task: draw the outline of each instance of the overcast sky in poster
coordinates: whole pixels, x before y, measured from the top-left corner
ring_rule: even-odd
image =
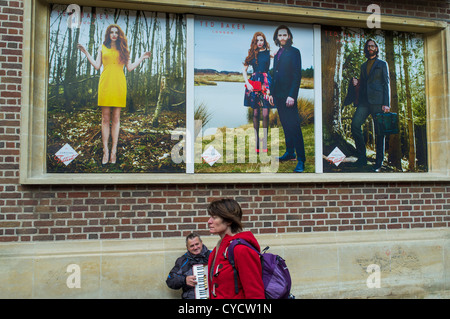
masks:
[[[260,31],[264,33],[272,51],[276,51],[278,48],[273,41],[273,35],[275,30],[279,25],[284,24],[289,27],[293,35],[293,46],[300,50],[302,59],[302,68],[306,69],[313,66],[313,26],[304,24],[283,23],[279,23],[271,21],[264,21],[207,17],[199,16],[195,18],[195,30],[194,34],[195,38],[195,54],[194,61],[196,69],[214,69],[218,71],[236,71],[241,72],[243,68],[243,62],[248,53],[252,37],[255,32]]]

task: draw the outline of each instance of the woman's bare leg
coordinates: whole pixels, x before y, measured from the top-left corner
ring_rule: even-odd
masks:
[[[112,110],[112,117],[111,132],[112,140],[111,155],[110,162],[114,164],[115,162],[116,164],[116,157],[118,140],[120,128],[120,116],[121,108],[119,107],[113,107]]]
[[[102,124],[101,131],[102,135],[103,153],[102,163],[103,165],[107,163],[108,163],[109,155],[108,145],[110,133],[110,107],[101,106],[102,114]]]

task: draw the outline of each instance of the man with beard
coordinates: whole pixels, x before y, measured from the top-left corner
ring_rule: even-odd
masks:
[[[208,262],[210,251],[202,242],[201,238],[197,233],[193,232],[186,237],[186,242],[187,252],[176,260],[175,265],[170,272],[166,281],[169,288],[176,289],[182,288],[182,299],[195,299],[195,287],[197,284],[197,279],[193,273],[192,266],[196,264],[208,264]]]
[[[390,93],[388,64],[378,58],[379,51],[378,46],[374,40],[370,39],[365,42],[364,51],[367,60],[361,67],[359,80],[353,78],[353,86],[359,86],[359,95],[357,107],[352,120],[351,130],[355,143],[358,158],[356,165],[361,167],[367,165],[366,148],[362,127],[370,113],[374,121],[376,113],[390,112]],[[384,157],[385,137],[377,125],[375,125],[376,155],[376,159],[373,168],[374,172],[380,172]]]
[[[301,55],[299,50],[292,46],[293,42],[293,37],[291,31],[287,26],[281,25],[275,30],[273,38],[276,45],[280,47],[274,57],[273,74],[271,92],[272,96],[270,98],[276,106],[285,135],[286,153],[277,159],[281,161],[291,160],[296,158],[298,162],[293,172],[299,173],[304,171],[305,153],[304,142],[300,125],[300,117],[298,113],[297,99],[301,80]]]

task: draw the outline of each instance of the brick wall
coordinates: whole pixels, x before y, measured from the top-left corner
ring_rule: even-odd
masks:
[[[325,9],[340,10],[361,12],[366,12],[367,8],[370,4],[376,4],[380,6],[382,14],[416,17],[424,18],[450,20],[450,1],[446,0],[369,0],[253,0],[248,2],[255,2],[276,4],[283,5],[310,7]]]
[[[257,234],[277,233],[374,230],[443,227],[450,227],[450,184],[422,183],[352,184],[319,184],[219,185],[115,186],[25,187],[13,185],[4,187],[0,201],[0,241],[23,241],[99,239],[153,238],[179,236],[186,236],[191,230],[197,230],[202,234],[208,235],[206,205],[212,199],[222,197],[232,197],[240,202],[244,211],[245,227]]]
[[[160,237],[184,236],[193,229],[206,233],[206,205],[211,198],[234,197],[241,203],[245,211],[245,226],[256,233],[268,233],[346,231],[409,228],[450,227],[450,183],[409,183],[287,184],[191,185],[65,186],[24,186],[19,184],[20,130],[22,46],[23,38],[23,0],[0,0],[0,242],[17,241],[42,241],[92,239]],[[272,0],[259,2],[268,2],[279,5],[283,4],[345,10],[364,11],[369,3],[381,4],[382,13],[450,20],[450,1],[412,1],[318,0],[314,1]]]

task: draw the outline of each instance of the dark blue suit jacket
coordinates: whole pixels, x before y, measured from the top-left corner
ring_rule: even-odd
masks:
[[[274,59],[272,83],[271,94],[276,97],[291,97],[297,100],[301,79],[301,56],[300,51],[296,48],[291,46],[289,47],[285,47],[278,60],[279,51],[275,56]]]
[[[371,69],[369,74],[367,76],[367,61],[361,66],[360,79],[360,85],[359,100],[360,104],[369,103],[369,104],[390,106],[390,98],[389,75],[388,66],[386,62],[376,58],[376,59]]]

